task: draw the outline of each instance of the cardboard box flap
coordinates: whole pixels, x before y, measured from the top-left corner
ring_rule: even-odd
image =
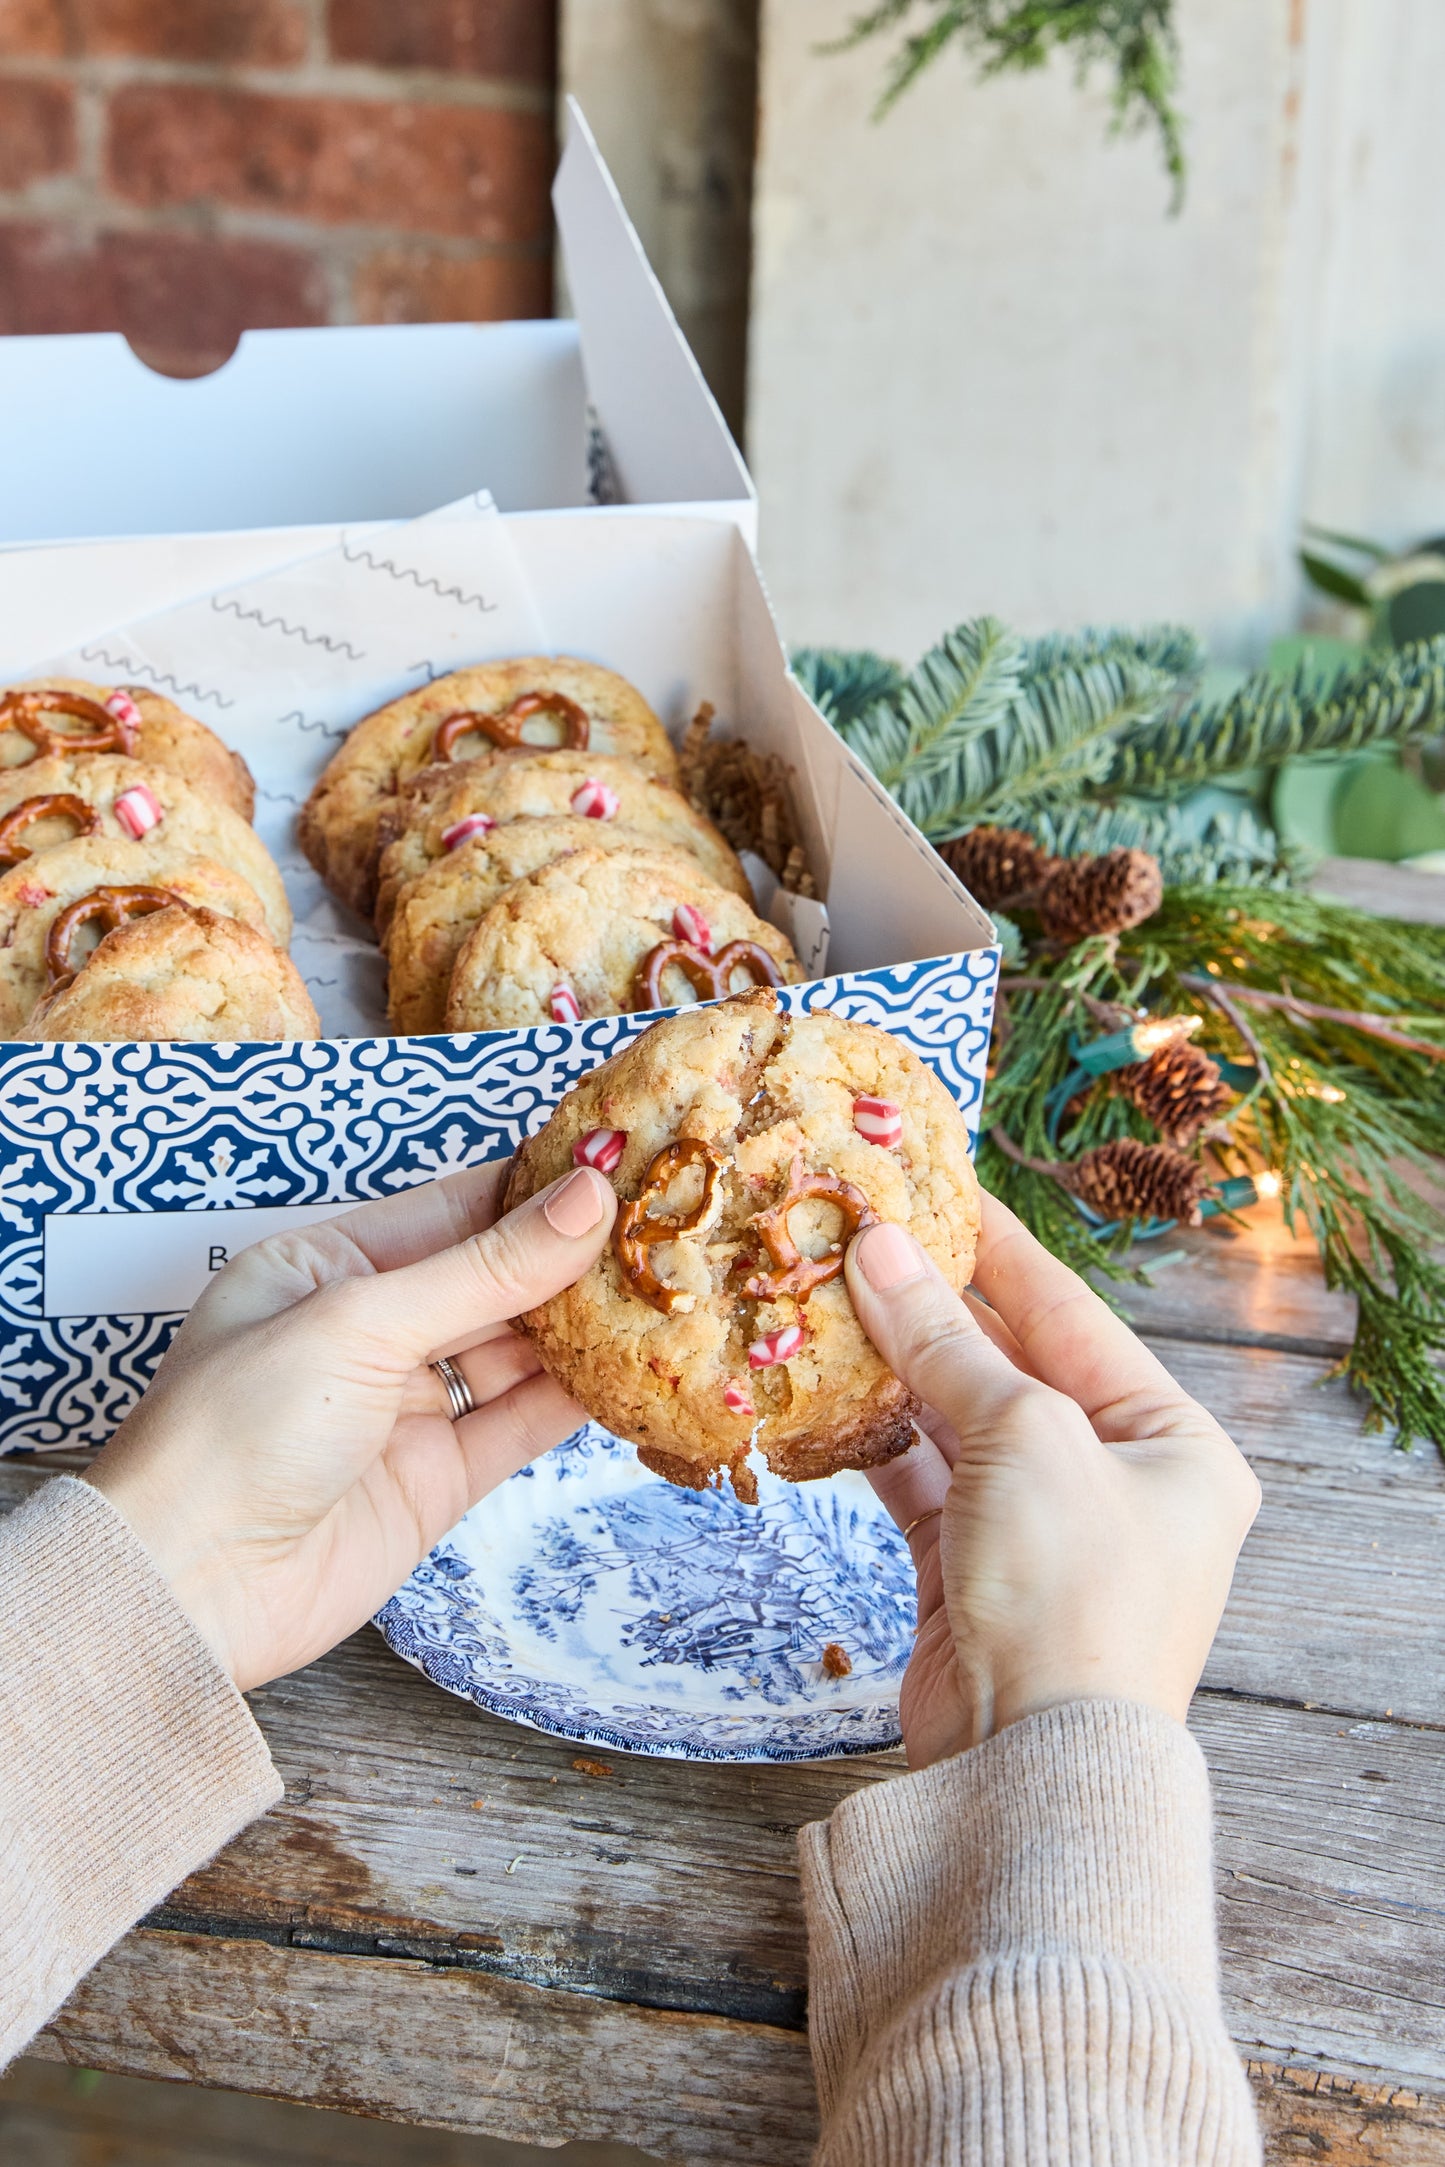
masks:
[[[552,193],[581,343],[585,376],[621,500],[631,504],[732,503],[751,508],[756,502],[752,480],[723,416],[682,333],[576,100],[568,98],[567,142]]]
[[[561,322],[343,327],[246,332],[229,361],[207,377],[181,380],[159,376],[139,360],[119,333],[0,338],[0,543],[412,517],[471,488],[488,488],[502,507],[551,508],[578,504],[585,492],[584,396],[575,326]]]

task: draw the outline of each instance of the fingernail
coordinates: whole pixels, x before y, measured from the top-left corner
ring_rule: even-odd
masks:
[[[570,1238],[581,1236],[594,1227],[602,1217],[604,1208],[599,1177],[587,1168],[578,1168],[548,1195],[543,1205],[544,1216],[556,1232]]]
[[[858,1250],[859,1265],[869,1285],[877,1292],[885,1292],[924,1276],[925,1265],[922,1251],[914,1239],[903,1227],[891,1222],[884,1222],[867,1230],[861,1238]]]

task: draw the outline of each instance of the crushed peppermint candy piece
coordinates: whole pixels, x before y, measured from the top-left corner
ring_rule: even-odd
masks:
[[[723,1390],[724,1403],[731,1412],[749,1419],[756,1419],[756,1409],[752,1399],[746,1388],[739,1380],[729,1379],[725,1384]]]
[[[133,839],[139,839],[161,823],[164,816],[163,809],[146,783],[137,783],[119,794],[113,802],[113,811],[120,824]]]
[[[549,998],[549,1011],[554,1021],[569,1024],[580,1022],[580,1006],[572,989],[564,983],[558,983],[551,991]]]
[[[495,819],[485,812],[474,812],[443,830],[441,838],[444,851],[449,853],[474,836],[492,832],[497,826]]]
[[[594,778],[588,778],[570,798],[572,811],[580,817],[605,820],[614,818],[619,810],[620,801],[617,792],[606,784]]]
[[[704,954],[712,953],[713,937],[709,923],[700,910],[693,905],[684,903],[677,906],[672,917],[672,929],[676,938],[688,943]]]
[[[122,688],[115,688],[107,697],[104,703],[106,710],[120,722],[123,728],[132,729],[139,727],[142,721],[140,710],[131,695]]]
[[[574,1163],[593,1167],[605,1173],[611,1173],[620,1162],[627,1140],[627,1132],[600,1127],[588,1132],[573,1145]]]
[[[791,1325],[761,1337],[749,1345],[748,1352],[749,1365],[754,1368],[762,1368],[786,1362],[799,1352],[804,1342],[805,1334],[801,1326]]]
[[[888,1148],[896,1148],[902,1141],[901,1111],[898,1105],[885,1099],[863,1095],[854,1100],[853,1116],[855,1129],[867,1142]]]

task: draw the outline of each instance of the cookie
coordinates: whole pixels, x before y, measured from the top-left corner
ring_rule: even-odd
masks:
[[[88,837],[54,848],[0,876],[0,1039],[22,1036],[36,1002],[79,965],[103,933],[125,913],[137,914],[172,896],[185,903],[201,905],[265,930],[265,912],[260,898],[240,875],[215,861],[153,842],[119,841],[103,835]],[[98,891],[113,891],[118,898],[109,908],[78,909]],[[65,923],[71,907],[76,906],[79,923]]]
[[[822,1011],[785,1015],[770,988],[664,1019],[573,1088],[516,1157],[504,1201],[509,1210],[583,1161],[606,1171],[622,1203],[610,1245],[582,1280],[519,1320],[544,1365],[600,1424],[637,1444],[642,1462],[675,1483],[700,1489],[729,1473],[738,1497],[756,1501],[754,1447],[774,1473],[794,1481],[881,1464],[909,1448],[918,1405],[877,1354],[857,1320],[842,1272],[842,1248],[870,1217],[907,1225],[956,1290],[970,1280],[979,1230],[979,1200],[963,1118],[945,1086],[911,1050],[881,1030]]]
[[[509,887],[468,936],[454,966],[445,1019],[447,1031],[505,1029],[657,1008],[721,996],[747,981],[794,982],[803,976],[790,942],[779,930],[756,916],[737,896],[709,882],[678,853],[585,850],[572,853]]]
[[[440,1031],[444,1028],[448,992],[457,956],[473,929],[513,883],[581,848],[606,854],[647,848],[647,839],[617,822],[601,827],[586,818],[520,819],[467,839],[402,888],[383,943],[389,963],[388,1012],[392,1028],[406,1035]],[[660,853],[677,859],[677,880],[689,881],[697,876],[696,862],[679,853]]]
[[[317,1040],[320,1020],[294,964],[263,932],[208,908],[173,905],[125,922],[105,935],[70,983],[38,1004],[25,1033],[41,1041],[229,1041]]]
[[[59,677],[35,679],[0,690],[0,769],[22,765],[44,757],[82,752],[117,753],[169,771],[213,801],[228,806],[248,822],[254,813],[254,783],[246,763],[207,727],[161,695],[139,686],[118,687]]]
[[[650,847],[687,850],[698,861],[708,878],[752,903],[752,891],[737,856],[715,826],[670,785],[640,773],[630,761],[601,755],[561,751],[523,758],[502,754],[470,762],[458,771],[441,764],[420,771],[401,791],[379,826],[381,849],[376,907],[377,932],[384,937],[400,886],[419,875],[457,842],[464,823],[500,825],[524,818],[583,817],[600,833],[620,824],[638,833]]]
[[[676,783],[678,761],[661,723],[631,684],[607,669],[569,657],[528,657],[454,672],[360,720],[324,771],[302,810],[298,834],[307,857],[335,894],[354,909],[370,914],[375,902],[378,821],[400,786],[426,765],[458,762],[502,748],[546,748],[558,745],[625,757],[647,772]]]
[[[42,757],[19,768],[0,769],[0,870],[86,832],[127,840],[162,839],[175,847],[229,866],[253,887],[265,906],[267,928],[273,940],[285,947],[291,933],[291,910],[279,870],[252,825],[228,805],[186,784],[174,771],[116,754],[70,753]]]

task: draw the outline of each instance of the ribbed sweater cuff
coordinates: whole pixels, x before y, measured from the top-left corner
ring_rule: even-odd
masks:
[[[282,1794],[283,1788],[251,1714],[121,1514],[92,1485],[62,1476],[0,1524],[0,1860],[0,1883],[10,1894],[10,1916],[0,1918],[0,2067],[53,2012],[74,1983],[129,1926]]]
[[[1196,2008],[1218,2009],[1209,1791],[1204,1759],[1183,1727],[1145,1706],[1113,1701],[1080,1701],[1025,1719],[970,1752],[902,1779],[869,1785],[845,1800],[828,1822],[803,1828],[800,1849],[810,1936],[810,2028],[824,2114],[858,2072],[859,2060],[911,2002],[952,1977],[1019,1958],[1065,1960],[1066,1968],[1097,1958],[1152,1980],[1172,2003],[1177,1993]]]

